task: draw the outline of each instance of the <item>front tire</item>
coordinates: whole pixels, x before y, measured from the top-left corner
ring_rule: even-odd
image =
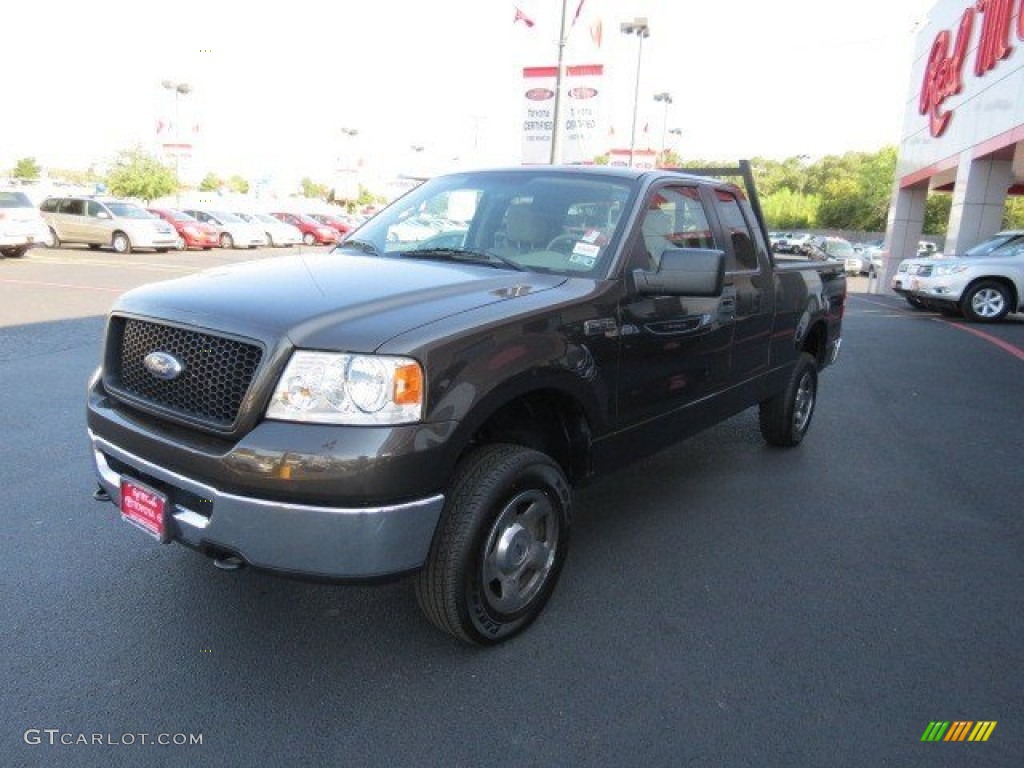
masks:
[[[764,440],[771,445],[783,447],[794,447],[800,443],[808,431],[813,415],[817,397],[817,360],[811,355],[805,352],[800,355],[786,388],[778,394],[760,404],[759,413],[759,426]]]
[[[179,235],[175,242],[175,249],[178,251],[187,251],[188,247],[187,243],[184,237]]]
[[[112,244],[113,250],[119,254],[130,254],[132,251],[132,245],[128,236],[122,232],[118,232],[113,235]]]
[[[1000,321],[1008,314],[1011,304],[1010,292],[1004,284],[996,281],[986,280],[971,286],[962,298],[960,307],[964,316],[971,321],[987,323]]]
[[[267,241],[266,246],[271,248],[278,247],[275,243],[272,236],[270,232],[265,232]]]
[[[314,234],[306,232],[303,236],[303,243],[308,246],[312,246],[316,244],[317,240]]]
[[[222,233],[220,237],[220,247],[226,249],[231,249],[234,247],[234,243],[233,239],[231,235],[227,233]]]
[[[552,593],[568,551],[571,516],[571,491],[562,470],[550,457],[538,451],[516,445],[500,444],[480,447],[461,462],[423,570],[417,574],[415,587],[418,603],[428,619],[440,629],[465,642],[483,645],[497,644],[526,629],[538,616]]]

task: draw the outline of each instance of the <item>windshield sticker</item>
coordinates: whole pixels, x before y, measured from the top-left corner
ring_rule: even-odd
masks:
[[[577,242],[573,249],[572,255],[577,255],[592,259],[596,259],[600,252],[600,247],[596,245],[584,242]]]

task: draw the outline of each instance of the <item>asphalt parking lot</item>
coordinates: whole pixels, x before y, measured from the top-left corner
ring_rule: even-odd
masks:
[[[851,279],[841,361],[822,376],[819,404],[810,433],[799,450],[766,448],[753,410],[579,492],[572,550],[552,602],[530,631],[494,650],[469,650],[436,631],[420,616],[409,583],[343,588],[282,580],[250,571],[226,574],[184,547],[158,545],[120,520],[112,505],[95,503],[84,421],[85,382],[98,360],[104,313],[118,292],[218,263],[276,256],[276,251],[117,255],[71,248],[0,261],[0,384],[5,517],[0,552],[5,662],[0,705],[0,764],[15,766],[363,766],[1012,766],[1024,755],[1024,522],[1023,518],[1024,316],[982,327],[911,309],[899,298],[864,294],[864,280]],[[986,743],[921,742],[932,721],[997,721]]]

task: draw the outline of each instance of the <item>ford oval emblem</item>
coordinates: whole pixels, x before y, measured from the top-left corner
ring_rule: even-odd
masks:
[[[183,365],[176,357],[166,352],[160,351],[156,351],[147,355],[144,359],[143,364],[147,371],[157,379],[166,380],[172,380],[180,376],[184,369]]]
[[[535,101],[543,101],[554,97],[554,91],[546,88],[534,88],[526,92],[526,98]]]

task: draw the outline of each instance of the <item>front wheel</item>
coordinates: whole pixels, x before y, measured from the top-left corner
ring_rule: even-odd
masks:
[[[184,251],[188,249],[187,243],[184,237],[179,235],[176,239],[175,244],[175,250],[180,251]]]
[[[316,244],[316,237],[311,233],[305,233],[302,238],[305,245],[312,246]]]
[[[233,239],[231,235],[227,233],[222,233],[220,237],[220,247],[226,249],[230,249],[234,247],[234,243]]]
[[[765,441],[771,445],[786,447],[793,447],[800,443],[808,431],[815,408],[817,392],[817,362],[813,356],[805,352],[800,355],[786,388],[778,394],[760,404],[759,411],[759,420],[760,430]]]
[[[519,445],[500,444],[480,447],[461,462],[424,567],[416,577],[416,599],[427,618],[440,629],[467,643],[490,645],[504,641],[525,629],[537,618],[554,589],[568,550],[571,514],[571,491],[562,470],[548,455]]]
[[[132,252],[132,245],[130,239],[125,233],[119,232],[114,234],[112,241],[112,246],[115,252],[122,254],[128,254]]]
[[[960,308],[964,316],[968,319],[975,322],[995,322],[1001,320],[1008,314],[1011,304],[1011,299],[1009,291],[1005,285],[999,282],[988,280],[972,285],[965,294],[961,302]]]

